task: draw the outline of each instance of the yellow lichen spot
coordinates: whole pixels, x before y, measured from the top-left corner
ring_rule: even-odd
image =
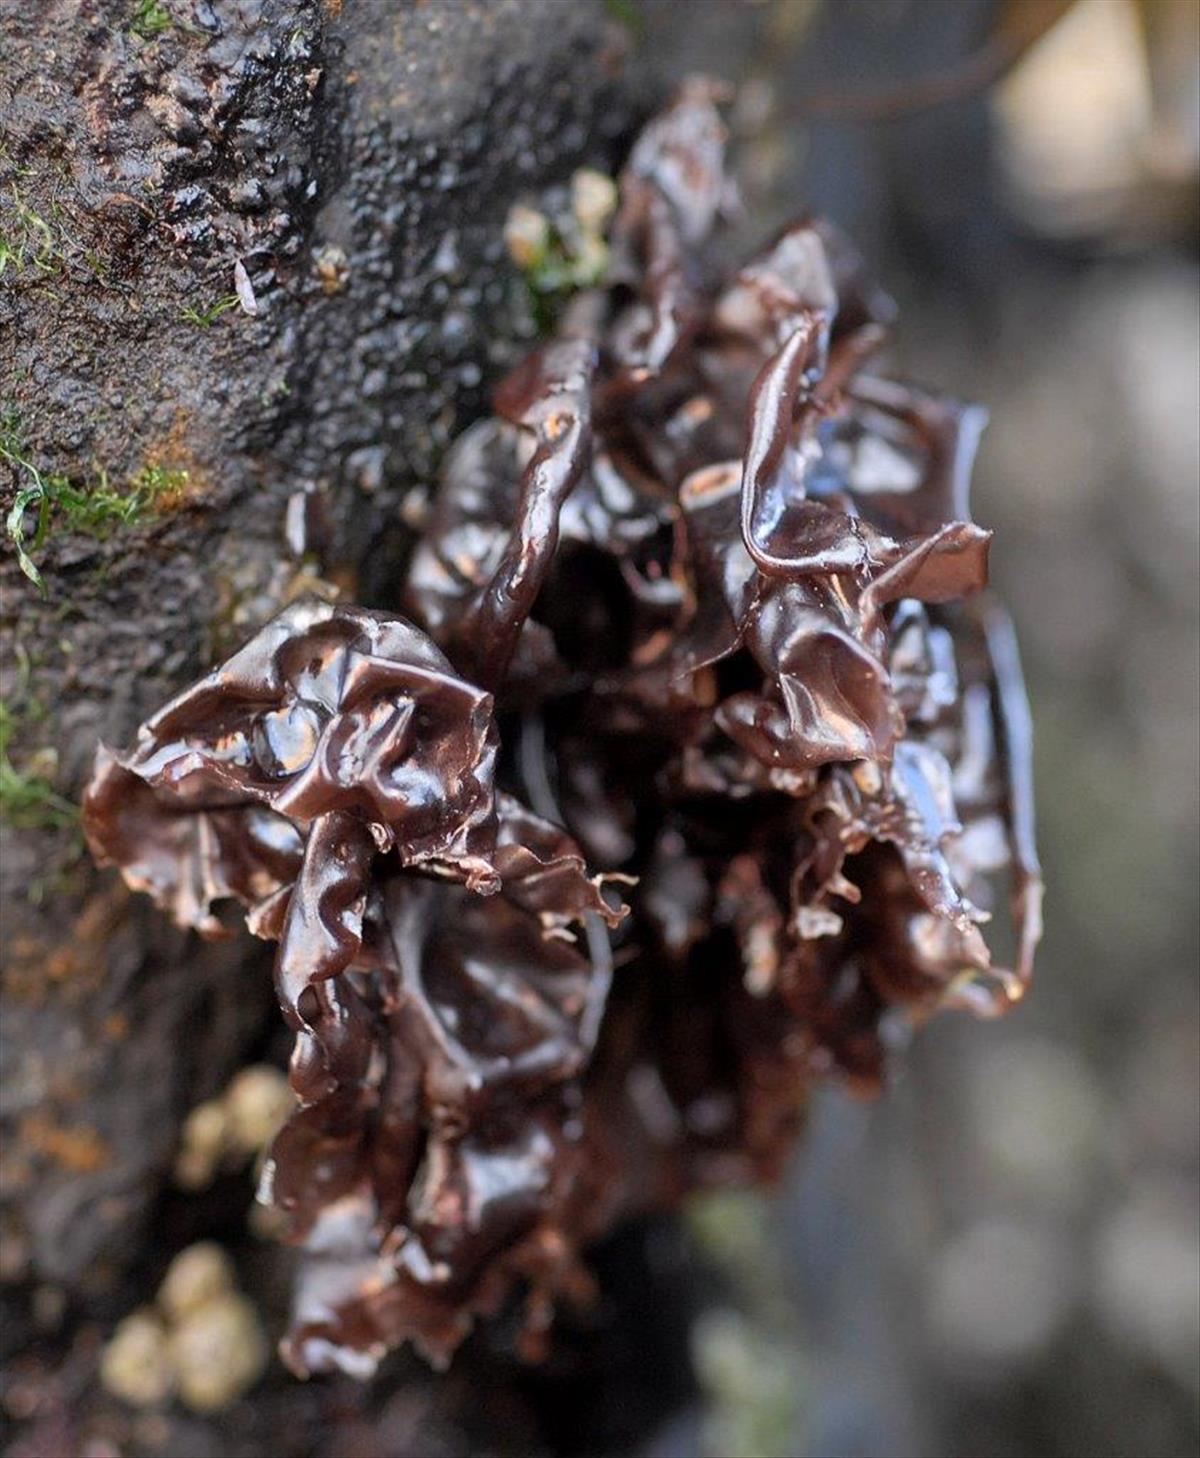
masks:
[[[144,1308],[134,1312],[119,1323],[103,1352],[100,1364],[100,1380],[106,1390],[134,1407],[144,1408],[162,1405],[170,1398],[175,1388],[175,1374],[167,1348],[165,1326],[153,1311]]]
[[[180,1321],[206,1303],[235,1289],[236,1279],[233,1265],[227,1253],[215,1242],[203,1241],[188,1247],[177,1255],[168,1268],[157,1294],[158,1305],[169,1320]]]
[[[611,177],[594,169],[582,168],[574,173],[571,180],[572,211],[583,229],[591,234],[601,234],[615,211],[618,197],[616,184]]]
[[[169,1333],[169,1349],[182,1401],[196,1413],[221,1411],[242,1396],[258,1381],[268,1364],[268,1346],[254,1306],[243,1296],[230,1290],[194,1309]]]
[[[325,244],[314,250],[313,259],[314,272],[326,295],[335,295],[345,290],[349,277],[349,263],[344,250],[334,244]]]
[[[235,1170],[262,1154],[296,1104],[285,1074],[271,1065],[253,1065],[240,1071],[220,1096],[192,1108],[184,1123],[174,1171],[176,1183],[184,1189],[200,1189],[211,1183],[221,1169]]]
[[[550,240],[550,224],[545,215],[528,205],[517,203],[510,208],[504,227],[504,240],[512,261],[523,270],[535,267],[545,256]]]
[[[239,1071],[228,1087],[224,1099],[230,1138],[238,1149],[248,1155],[257,1154],[268,1145],[290,1113],[294,1110],[296,1101],[287,1078],[281,1070],[269,1065],[255,1065]]]
[[[196,1106],[188,1114],[181,1132],[181,1146],[176,1158],[174,1173],[175,1181],[181,1188],[195,1190],[203,1188],[212,1182],[225,1154],[228,1136],[226,1111],[221,1101],[213,1100]]]
[[[169,1267],[157,1294],[157,1309],[139,1308],[119,1324],[101,1356],[101,1380],[106,1389],[136,1407],[157,1407],[176,1395],[193,1411],[204,1413],[222,1410],[243,1395],[262,1375],[268,1360],[268,1346],[254,1305],[236,1290],[234,1267],[226,1252],[214,1242],[200,1242],[179,1253]]]

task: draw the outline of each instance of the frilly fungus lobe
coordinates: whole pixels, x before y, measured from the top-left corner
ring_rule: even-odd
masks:
[[[337,1367],[363,1375],[404,1339],[443,1363],[478,1316],[524,1290],[531,1351],[558,1295],[588,1291],[580,1250],[619,1217],[708,1183],[770,1177],[788,1152],[812,1080],[834,1069],[869,1090],[884,1073],[884,1021],[954,1003],[995,1014],[1022,995],[1039,931],[1040,881],[1032,835],[1028,715],[1011,631],[999,607],[982,599],[990,534],[971,522],[966,492],[983,412],[868,370],[894,315],[843,238],[820,220],[796,223],[730,278],[716,266],[712,234],[732,204],[716,85],[695,80],[641,136],[621,179],[610,286],[574,298],[558,333],[497,389],[495,412],[454,447],[405,586],[405,618],[353,607],[300,603],[144,725],[130,753],[100,750],[84,813],[92,849],[187,926],[217,935],[216,903],[240,901],[252,932],[278,941],[277,993],[297,1040],[290,1070],[298,1108],[273,1145],[263,1189],[303,1252],[287,1359],[300,1374]],[[983,937],[997,873],[1010,879],[1016,924],[1014,968],[995,968]]]

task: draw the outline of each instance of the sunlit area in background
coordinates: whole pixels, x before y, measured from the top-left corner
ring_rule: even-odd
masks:
[[[1093,237],[1106,233],[1117,239],[1149,241],[1171,223],[1171,208],[1186,209],[1196,166],[1196,76],[1179,65],[1185,53],[1190,5],[1150,3],[1140,9],[1130,0],[1078,0],[998,87],[994,98],[1001,193],[1012,212],[1032,229],[1054,238]]]

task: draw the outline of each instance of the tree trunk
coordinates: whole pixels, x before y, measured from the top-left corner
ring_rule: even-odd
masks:
[[[5,1405],[30,1452],[79,1452],[97,1431],[122,1451],[349,1453],[371,1433],[391,1451],[452,1451],[468,1408],[505,1415],[471,1451],[541,1445],[521,1384],[495,1355],[460,1364],[493,1376],[363,1392],[342,1382],[305,1390],[281,1374],[227,1419],[133,1418],[95,1384],[98,1345],[115,1320],[152,1293],[170,1253],[202,1233],[245,1245],[242,1277],[266,1308],[278,1297],[277,1257],[244,1235],[250,1181],[239,1176],[187,1200],[171,1190],[171,1169],[184,1116],[249,1060],[281,1053],[265,949],[241,935],[209,945],[184,937],[87,860],[73,810],[99,740],[127,743],[137,723],[301,591],[334,592],[377,607],[393,606],[411,521],[432,486],[442,448],[481,407],[489,384],[534,334],[528,296],[504,249],[503,224],[512,201],[566,179],[582,162],[610,170],[634,109],[621,65],[629,36],[598,0],[51,0],[2,0],[0,219],[0,468],[8,533],[0,559],[3,611],[3,1110],[4,1156],[0,1267],[7,1295]]]

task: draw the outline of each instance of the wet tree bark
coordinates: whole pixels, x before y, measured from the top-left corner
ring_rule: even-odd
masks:
[[[0,1249],[10,1364],[0,1396],[32,1451],[76,1452],[94,1430],[152,1452],[288,1452],[455,1451],[470,1408],[492,1433],[471,1451],[537,1450],[548,1397],[494,1354],[466,1360],[486,1381],[385,1382],[369,1397],[342,1383],[304,1390],[282,1376],[246,1411],[210,1422],[172,1417],[146,1429],[97,1390],[94,1377],[100,1335],[152,1289],[170,1252],[201,1234],[243,1240],[249,1182],[222,1183],[197,1200],[171,1194],[170,1171],[184,1115],[250,1058],[279,1054],[265,951],[240,936],[207,946],[180,935],[86,859],[73,812],[98,739],[124,743],[144,716],[301,591],[334,592],[383,608],[393,603],[412,518],[432,484],[442,447],[479,410],[489,384],[534,332],[524,287],[506,258],[501,232],[508,206],[588,164],[611,169],[635,112],[623,66],[629,35],[598,0],[49,0],[2,0],[0,194],[0,474],[8,532],[0,551],[3,632],[2,1069],[3,1168]],[[243,1275],[268,1308],[283,1282],[257,1246]],[[10,538],[24,535],[28,572]]]

